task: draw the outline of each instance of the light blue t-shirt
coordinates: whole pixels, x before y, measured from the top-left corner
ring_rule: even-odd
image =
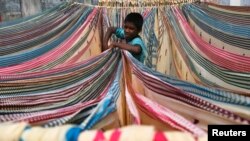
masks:
[[[140,36],[138,36],[136,37],[130,41],[128,42],[127,43],[134,46],[140,46],[141,48],[141,53],[139,54],[131,53],[133,57],[134,57],[141,62],[144,63],[145,58],[147,54],[147,50],[145,45]],[[125,37],[124,29],[120,28],[117,28],[115,34],[118,38],[124,39]]]

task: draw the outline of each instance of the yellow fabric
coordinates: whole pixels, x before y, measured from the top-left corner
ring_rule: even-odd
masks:
[[[48,140],[55,141],[61,141],[65,140],[65,137],[68,130],[74,126],[72,125],[63,125],[61,126],[49,128],[37,127],[33,127],[29,129],[25,130],[25,131],[22,136],[22,140],[23,139],[26,141],[50,141]]]
[[[19,137],[20,137],[23,131],[28,125],[27,123],[22,122],[20,123],[1,123],[0,126],[0,141],[19,141]]]
[[[168,140],[173,141],[179,141],[183,140],[188,141],[195,141],[195,138],[190,134],[182,132],[165,132],[164,134],[167,138]]]
[[[88,131],[82,132],[78,138],[78,141],[93,141],[97,133],[97,130],[91,130],[93,131]]]
[[[152,126],[144,126],[133,125],[125,127],[119,129],[119,130],[121,133],[119,140],[120,141],[152,141],[154,136],[155,130]],[[109,140],[110,138],[110,137],[114,131],[115,130],[112,130],[105,132],[105,138]]]

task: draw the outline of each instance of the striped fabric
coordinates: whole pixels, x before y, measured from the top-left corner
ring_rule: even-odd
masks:
[[[213,37],[211,43],[202,40],[210,34],[203,31],[217,31],[229,37],[236,37],[247,41],[248,35],[244,30],[248,31],[248,22],[244,23],[246,15],[238,18],[237,22],[222,15],[230,16],[235,14],[228,14],[225,10],[215,17],[212,10],[198,4],[177,5],[178,1],[171,1],[172,5],[141,7],[108,7],[85,5],[77,3],[65,3],[48,11],[23,19],[0,24],[0,140],[68,140],[72,141],[91,140],[109,140],[113,141],[124,140],[148,140],[152,141],[187,140],[207,140],[207,124],[250,124],[249,71],[249,62],[248,51],[235,45],[231,44],[230,49],[235,47],[239,53],[245,51],[245,55],[228,51],[217,46],[213,46],[214,40],[218,34],[212,33]],[[125,15],[131,11],[142,13],[145,21],[141,35],[148,47],[149,52],[145,64],[140,63],[127,51],[114,48],[102,52],[101,48],[103,36],[108,26],[121,26]],[[237,43],[247,46],[247,42],[237,39]],[[237,31],[231,30],[229,26],[236,27]]]
[[[121,128],[114,129],[105,131],[96,130],[92,130],[81,132],[77,132],[77,127],[73,125],[69,125],[57,127],[50,128],[34,127],[28,128],[29,125],[24,123],[12,123],[0,126],[0,139],[4,141],[14,140],[31,141],[39,139],[39,140],[44,141],[53,139],[55,141],[59,141],[63,140],[68,141],[95,141],[99,140],[112,141],[136,141],[140,140],[149,141],[176,141],[174,140],[183,141],[207,141],[207,135],[200,137],[195,137],[188,133],[181,132],[161,131],[157,131],[154,127],[150,126],[128,126]],[[74,134],[70,134],[69,132],[74,130]],[[14,131],[17,134],[13,134]],[[13,131],[12,132],[7,131]]]

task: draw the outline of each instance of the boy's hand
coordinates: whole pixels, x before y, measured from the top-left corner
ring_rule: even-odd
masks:
[[[114,42],[112,42],[109,46],[109,48],[115,48],[116,46]]]

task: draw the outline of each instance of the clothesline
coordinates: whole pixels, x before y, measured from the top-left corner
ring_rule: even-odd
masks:
[[[164,7],[172,5],[178,5],[188,3],[196,2],[198,0],[192,0],[188,1],[184,2],[185,1],[179,2],[165,2],[161,3],[161,2],[156,3],[158,2],[147,4],[137,4],[139,3],[135,4],[131,4],[131,3],[126,4],[119,2],[103,2],[105,3],[99,2],[99,4],[97,5],[79,3],[75,2],[75,3],[85,5],[91,7],[98,7],[113,8],[117,8],[115,9],[120,8],[153,8]],[[129,6],[130,5],[132,6]]]

